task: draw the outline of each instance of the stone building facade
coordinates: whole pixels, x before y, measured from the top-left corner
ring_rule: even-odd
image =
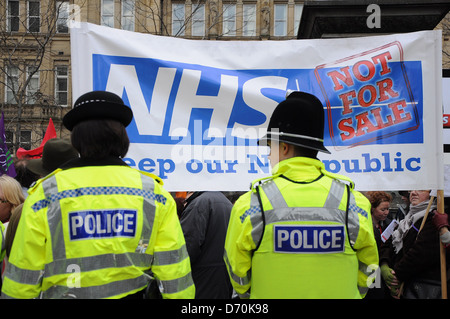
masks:
[[[5,117],[5,126],[7,142],[14,154],[18,147],[29,149],[37,147],[42,140],[50,118],[53,120],[58,137],[69,137],[69,132],[62,126],[62,118],[70,109],[73,102],[71,90],[70,38],[69,33],[70,19],[139,32],[204,40],[239,40],[252,41],[296,39],[304,4],[303,0],[171,0],[5,0],[0,3],[0,32],[0,105]],[[443,68],[450,68],[450,25],[448,14],[437,27],[443,30]]]

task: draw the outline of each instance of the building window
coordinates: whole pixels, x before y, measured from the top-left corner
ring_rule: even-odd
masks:
[[[19,140],[19,147],[21,147],[25,149],[26,150],[30,150],[31,148],[31,131],[27,130],[22,130],[24,131],[20,131]]]
[[[40,30],[40,2],[38,1],[28,1],[28,31],[31,32],[39,32]]]
[[[7,30],[11,32],[19,31],[19,15],[19,1],[15,1],[9,0],[8,3],[8,9],[7,13],[8,17],[7,22],[8,23]]]
[[[68,33],[69,3],[68,1],[57,1],[56,4],[56,15],[57,13],[56,29],[58,33]]]
[[[55,80],[56,78],[55,89],[55,96],[56,104],[62,106],[67,106],[68,104],[68,67],[66,66],[56,66],[56,75]]]
[[[234,4],[224,4],[223,7],[223,35],[226,36],[236,36],[236,5]]]
[[[17,104],[17,102],[15,98],[15,92],[17,92],[19,84],[19,71],[18,67],[14,66],[9,66],[8,65],[6,74],[7,78],[6,83],[7,83],[6,88],[6,103],[9,104]]]
[[[256,5],[254,4],[244,4],[243,7],[243,36],[256,36]]]
[[[297,36],[301,19],[303,8],[303,4],[296,4],[294,8],[294,35]]]
[[[184,36],[185,32],[185,7],[184,3],[173,3],[172,6],[172,35],[175,36]]]
[[[5,130],[5,142],[8,149],[11,153],[12,154],[14,154],[13,146],[14,132],[12,131],[7,130],[6,132]]]
[[[192,7],[192,36],[204,36],[205,34],[205,5],[203,4],[193,4]]]
[[[123,30],[134,31],[135,27],[135,0],[123,0],[122,3],[122,13],[121,22],[122,28]]]
[[[287,34],[287,5],[283,4],[276,4],[274,7],[275,11],[274,20],[274,36],[286,36]]]
[[[103,26],[114,27],[114,0],[102,0],[101,7],[101,25]]]
[[[28,83],[26,91],[27,99],[27,104],[36,104],[38,98],[37,94],[39,90],[39,71],[35,69],[37,68],[35,67],[27,67],[28,78],[30,78],[30,82]]]

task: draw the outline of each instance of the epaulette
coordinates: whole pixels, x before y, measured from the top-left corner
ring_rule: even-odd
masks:
[[[250,185],[250,188],[252,192],[256,192],[256,186],[259,186],[264,184],[268,182],[281,175],[283,174],[276,174],[274,175],[269,176],[254,180]]]
[[[46,180],[53,176],[60,171],[62,171],[62,169],[60,168],[58,168],[49,174],[39,179],[30,185],[30,186],[27,191],[28,193],[29,194],[30,194],[41,184]]]
[[[349,184],[350,190],[354,190],[355,186],[354,182],[348,177],[346,176],[334,173],[332,173],[324,169],[321,170],[321,171],[324,175],[339,181],[345,184]]]
[[[139,170],[139,172],[145,175],[150,177],[156,181],[156,182],[162,186],[164,185],[164,184],[161,178],[158,176],[154,174],[147,172]]]

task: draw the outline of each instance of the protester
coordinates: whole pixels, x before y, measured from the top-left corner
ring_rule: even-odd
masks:
[[[42,157],[35,159],[31,159],[28,164],[28,169],[39,176],[43,177],[49,174],[58,168],[60,168],[63,164],[72,159],[79,157],[78,151],[74,148],[69,140],[57,138],[54,138],[49,140],[45,143],[43,148]]]
[[[189,192],[186,200],[186,204],[181,217],[180,221],[186,241],[187,248],[191,261],[192,275],[196,290],[196,299],[229,299],[232,295],[232,288],[225,264],[223,259],[225,238],[231,210],[233,204],[220,192],[212,191],[196,192]]]
[[[21,216],[23,205],[24,204],[20,204],[12,210],[12,214],[8,225],[8,229],[5,236],[5,248],[6,258],[10,258],[9,257],[14,239],[18,224]]]
[[[177,213],[178,217],[181,218],[181,215],[184,209],[185,202],[185,198],[181,197],[174,197],[175,203],[176,201]]]
[[[384,243],[381,236],[387,227],[392,221],[388,218],[390,205],[392,201],[392,197],[389,193],[382,191],[371,191],[366,193],[366,197],[367,196],[371,204],[371,213],[373,225],[375,239],[377,244],[378,252]],[[367,294],[366,299],[382,299],[389,298],[390,296],[389,290],[385,289],[386,285],[382,278],[378,278],[377,284],[372,287]]]
[[[382,191],[373,191],[365,193],[371,204],[371,214],[373,225],[374,230],[374,234],[377,244],[378,249],[382,246],[383,242],[382,243],[381,235],[391,221],[388,217],[389,213],[390,204],[392,201],[392,197],[389,193]]]
[[[448,218],[448,214],[446,213],[441,214],[437,213],[435,213],[432,218],[433,225],[434,225],[439,232],[441,241],[445,246],[448,252],[449,250],[450,252],[450,235]]]
[[[429,206],[430,198],[430,190],[414,190],[410,192],[410,206],[409,211],[405,218],[401,220],[398,227],[393,233],[391,242],[381,248],[381,253],[380,262],[382,275],[384,279],[391,291],[391,294],[397,298],[414,299],[428,299],[441,298],[440,263],[440,253],[438,232],[432,222],[432,217],[437,206],[433,203]],[[422,223],[429,207],[429,215],[424,223]]]
[[[3,272],[5,263],[4,262],[4,258],[6,253],[5,246],[5,237],[9,230],[9,222],[12,216],[12,214],[15,208],[23,203],[25,199],[20,183],[14,178],[7,175],[1,175],[0,178],[0,244],[0,276]],[[3,282],[0,279],[0,288]]]
[[[4,260],[6,252],[5,245],[5,226],[0,221],[0,290],[2,286],[2,281],[4,265]]]
[[[251,191],[240,197],[233,206],[225,244],[225,258],[233,287],[241,298],[361,298],[366,294],[371,281],[369,277],[377,269],[371,269],[370,265],[378,265],[378,256],[370,212],[370,203],[364,195],[354,190],[354,184],[346,177],[328,172],[317,158],[318,151],[330,153],[323,145],[324,123],[323,105],[315,96],[302,92],[293,92],[275,108],[269,122],[267,135],[260,140],[260,145],[266,141],[270,148],[271,177],[253,182]]]
[[[398,206],[399,210],[400,210],[397,215],[397,220],[401,220],[408,214],[410,205],[409,195],[409,191],[407,191],[401,190],[403,191],[398,191],[398,192],[401,197],[403,204],[399,205]]]
[[[25,198],[22,191],[22,188],[19,182],[12,177],[5,175],[1,175],[0,178],[0,220],[3,224],[8,223],[12,213],[13,209],[24,202]]]
[[[129,141],[125,127],[130,123],[133,117],[131,109],[125,105],[120,97],[110,92],[95,91],[84,94],[75,101],[74,108],[63,117],[63,124],[71,133],[71,143],[81,156],[66,163],[62,169],[41,179],[31,188],[22,210],[22,215],[15,236],[3,282],[2,298],[115,298],[143,298],[154,276],[163,298],[194,298],[195,288],[192,281],[190,263],[177,213],[174,199],[162,186],[162,181],[154,175],[138,171],[128,166],[122,160],[128,151]]]
[[[39,176],[28,169],[28,165],[29,159],[19,159],[15,158],[14,160],[14,164],[16,173],[15,179],[21,184],[23,193],[25,198],[29,195],[28,194],[27,192],[34,182],[36,182],[39,178]]]

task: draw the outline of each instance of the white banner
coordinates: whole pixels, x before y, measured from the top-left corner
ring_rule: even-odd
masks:
[[[161,176],[168,191],[205,190],[238,191],[248,190],[251,180],[269,175],[268,148],[257,146],[257,140],[265,133],[272,111],[285,96],[286,90],[300,90],[314,94],[323,102],[325,113],[325,145],[332,155],[319,154],[328,171],[348,176],[354,180],[358,190],[443,189],[441,31],[427,31],[405,34],[344,39],[271,41],[201,41],[149,35],[83,23],[71,30],[73,99],[90,90],[107,90],[120,95],[133,111],[134,119],[127,129],[132,144],[125,160],[130,166]]]

